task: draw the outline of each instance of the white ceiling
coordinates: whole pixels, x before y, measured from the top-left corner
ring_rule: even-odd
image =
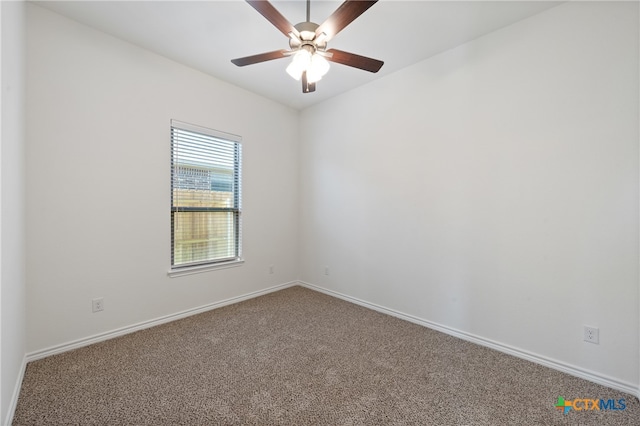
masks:
[[[240,68],[230,63],[231,59],[289,47],[287,39],[261,15],[242,0],[212,1],[113,1],[41,1],[39,5],[220,79],[297,109],[302,109],[354,88],[466,42],[555,6],[562,2],[532,1],[425,1],[381,0],[331,40],[328,46],[385,61],[381,70],[375,74],[338,64],[331,64],[331,70],[317,85],[316,93],[301,94],[301,83],[292,79],[285,71],[289,59],[281,59]],[[305,20],[306,0],[277,1],[271,2],[293,25]],[[320,24],[340,5],[341,1],[311,0],[311,21]]]

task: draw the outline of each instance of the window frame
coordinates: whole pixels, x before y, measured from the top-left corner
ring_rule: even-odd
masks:
[[[242,140],[240,136],[172,119],[170,124],[170,261],[170,268],[167,275],[173,277],[205,272],[212,270],[236,267],[244,263],[242,255]],[[234,207],[227,208],[207,207],[174,207],[174,152],[176,145],[174,138],[174,129],[185,132],[195,133],[206,137],[210,137],[219,141],[233,143],[234,159],[232,181],[237,183],[237,187],[233,190]],[[181,212],[227,212],[233,214],[233,224],[235,240],[235,255],[230,258],[200,261],[179,265],[174,265],[174,243],[175,239],[174,214]]]

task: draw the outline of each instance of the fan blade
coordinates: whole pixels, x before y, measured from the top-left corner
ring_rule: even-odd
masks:
[[[289,51],[282,49],[281,50],[273,51],[255,55],[239,58],[231,60],[232,63],[240,67],[244,66],[258,63],[277,59],[285,57],[289,52]]]
[[[378,1],[376,0],[371,1],[355,0],[346,0],[331,16],[316,29],[316,37],[318,37],[325,32],[327,41],[333,37]]]
[[[288,38],[290,32],[294,32],[294,34],[298,34],[298,32],[292,24],[267,0],[245,0],[250,5],[270,22]]]
[[[327,55],[326,59],[333,62],[361,69],[374,73],[378,72],[385,62],[374,59],[343,51],[335,49],[330,49],[325,52],[332,54],[331,56]]]

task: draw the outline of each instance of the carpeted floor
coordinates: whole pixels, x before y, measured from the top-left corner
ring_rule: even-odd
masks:
[[[14,419],[13,425],[284,425],[407,425],[533,425],[537,424],[640,425],[640,405],[635,397],[407,322],[300,287],[289,289],[30,363],[28,364]],[[625,400],[626,410],[569,411],[566,415],[554,407],[559,395],[570,401],[576,398]]]

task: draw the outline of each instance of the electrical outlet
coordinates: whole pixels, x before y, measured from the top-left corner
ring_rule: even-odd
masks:
[[[269,268],[269,274],[274,274],[274,265],[270,265]]]
[[[92,312],[94,313],[105,310],[104,309],[104,302],[103,298],[96,298],[92,300]]]
[[[599,344],[599,329],[594,327],[592,327],[584,326],[584,341],[585,341],[590,343]]]
[[[329,267],[327,266],[325,266],[324,270],[324,274],[328,276],[329,274]]]

